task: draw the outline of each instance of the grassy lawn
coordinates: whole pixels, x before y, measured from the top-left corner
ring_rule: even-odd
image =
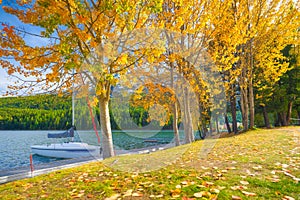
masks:
[[[70,169],[58,171],[45,175],[0,185],[0,199],[70,199],[74,198],[85,199],[213,199],[300,199],[300,127],[290,127],[281,129],[261,130],[256,130],[230,137],[214,140],[198,141],[190,145],[184,145],[179,147],[141,155],[120,156]]]

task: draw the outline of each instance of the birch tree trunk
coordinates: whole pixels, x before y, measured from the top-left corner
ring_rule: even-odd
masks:
[[[230,98],[231,111],[232,119],[232,127],[233,131],[235,134],[238,133],[237,121],[236,110],[236,99],[235,95],[232,95]]]
[[[288,106],[287,117],[286,122],[287,120],[287,125],[290,125],[290,121],[292,113],[293,101],[289,101]]]
[[[243,88],[242,90],[241,88],[241,104],[242,118],[243,130],[246,131],[248,130],[248,119],[249,121],[248,114],[249,107],[248,104],[248,95],[247,88]]]
[[[175,140],[175,145],[178,146],[180,145],[179,131],[178,128],[178,109],[176,96],[175,97],[175,102],[173,104],[173,128]],[[176,91],[174,84],[174,71],[172,63],[171,64],[171,86],[174,92],[174,95],[176,95],[176,94],[175,90]]]
[[[100,117],[101,128],[102,140],[102,145],[103,159],[110,157],[115,156],[113,145],[112,134],[110,119],[109,110],[109,99],[107,98],[101,98],[99,99]]]
[[[178,146],[180,145],[179,131],[178,128],[178,113],[177,102],[175,102],[173,106],[173,128],[175,140],[175,145]]]
[[[195,140],[194,139],[192,123],[192,118],[191,114],[189,101],[190,101],[189,97],[189,93],[188,88],[184,88],[184,98],[183,96],[184,102],[184,125],[185,141],[186,143],[190,143]]]

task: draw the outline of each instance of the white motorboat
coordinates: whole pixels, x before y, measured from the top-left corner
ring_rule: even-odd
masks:
[[[63,158],[73,158],[82,157],[95,156],[99,156],[100,154],[100,147],[87,144],[88,143],[76,142],[71,141],[69,142],[57,143],[46,145],[32,145],[31,148],[32,153],[42,156],[48,157]],[[71,137],[73,140],[74,134],[74,129],[73,127],[67,131],[63,133],[50,133],[48,134],[48,138],[62,138]]]

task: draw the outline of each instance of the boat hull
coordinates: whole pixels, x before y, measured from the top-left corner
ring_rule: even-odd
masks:
[[[33,154],[37,154],[38,155],[47,157],[64,158],[77,158],[79,157],[100,156],[100,147],[91,145],[84,143],[71,142],[69,143],[61,143],[46,145],[35,145],[31,146],[31,150]]]

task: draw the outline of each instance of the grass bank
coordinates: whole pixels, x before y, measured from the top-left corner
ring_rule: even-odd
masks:
[[[299,182],[300,174],[300,127],[290,127],[278,129],[251,131],[231,137],[214,140],[198,141],[192,144],[142,155],[120,156],[70,169],[58,171],[45,175],[0,185],[0,199],[71,199],[75,198],[82,199],[148,199],[234,199],[300,199],[300,186]]]

